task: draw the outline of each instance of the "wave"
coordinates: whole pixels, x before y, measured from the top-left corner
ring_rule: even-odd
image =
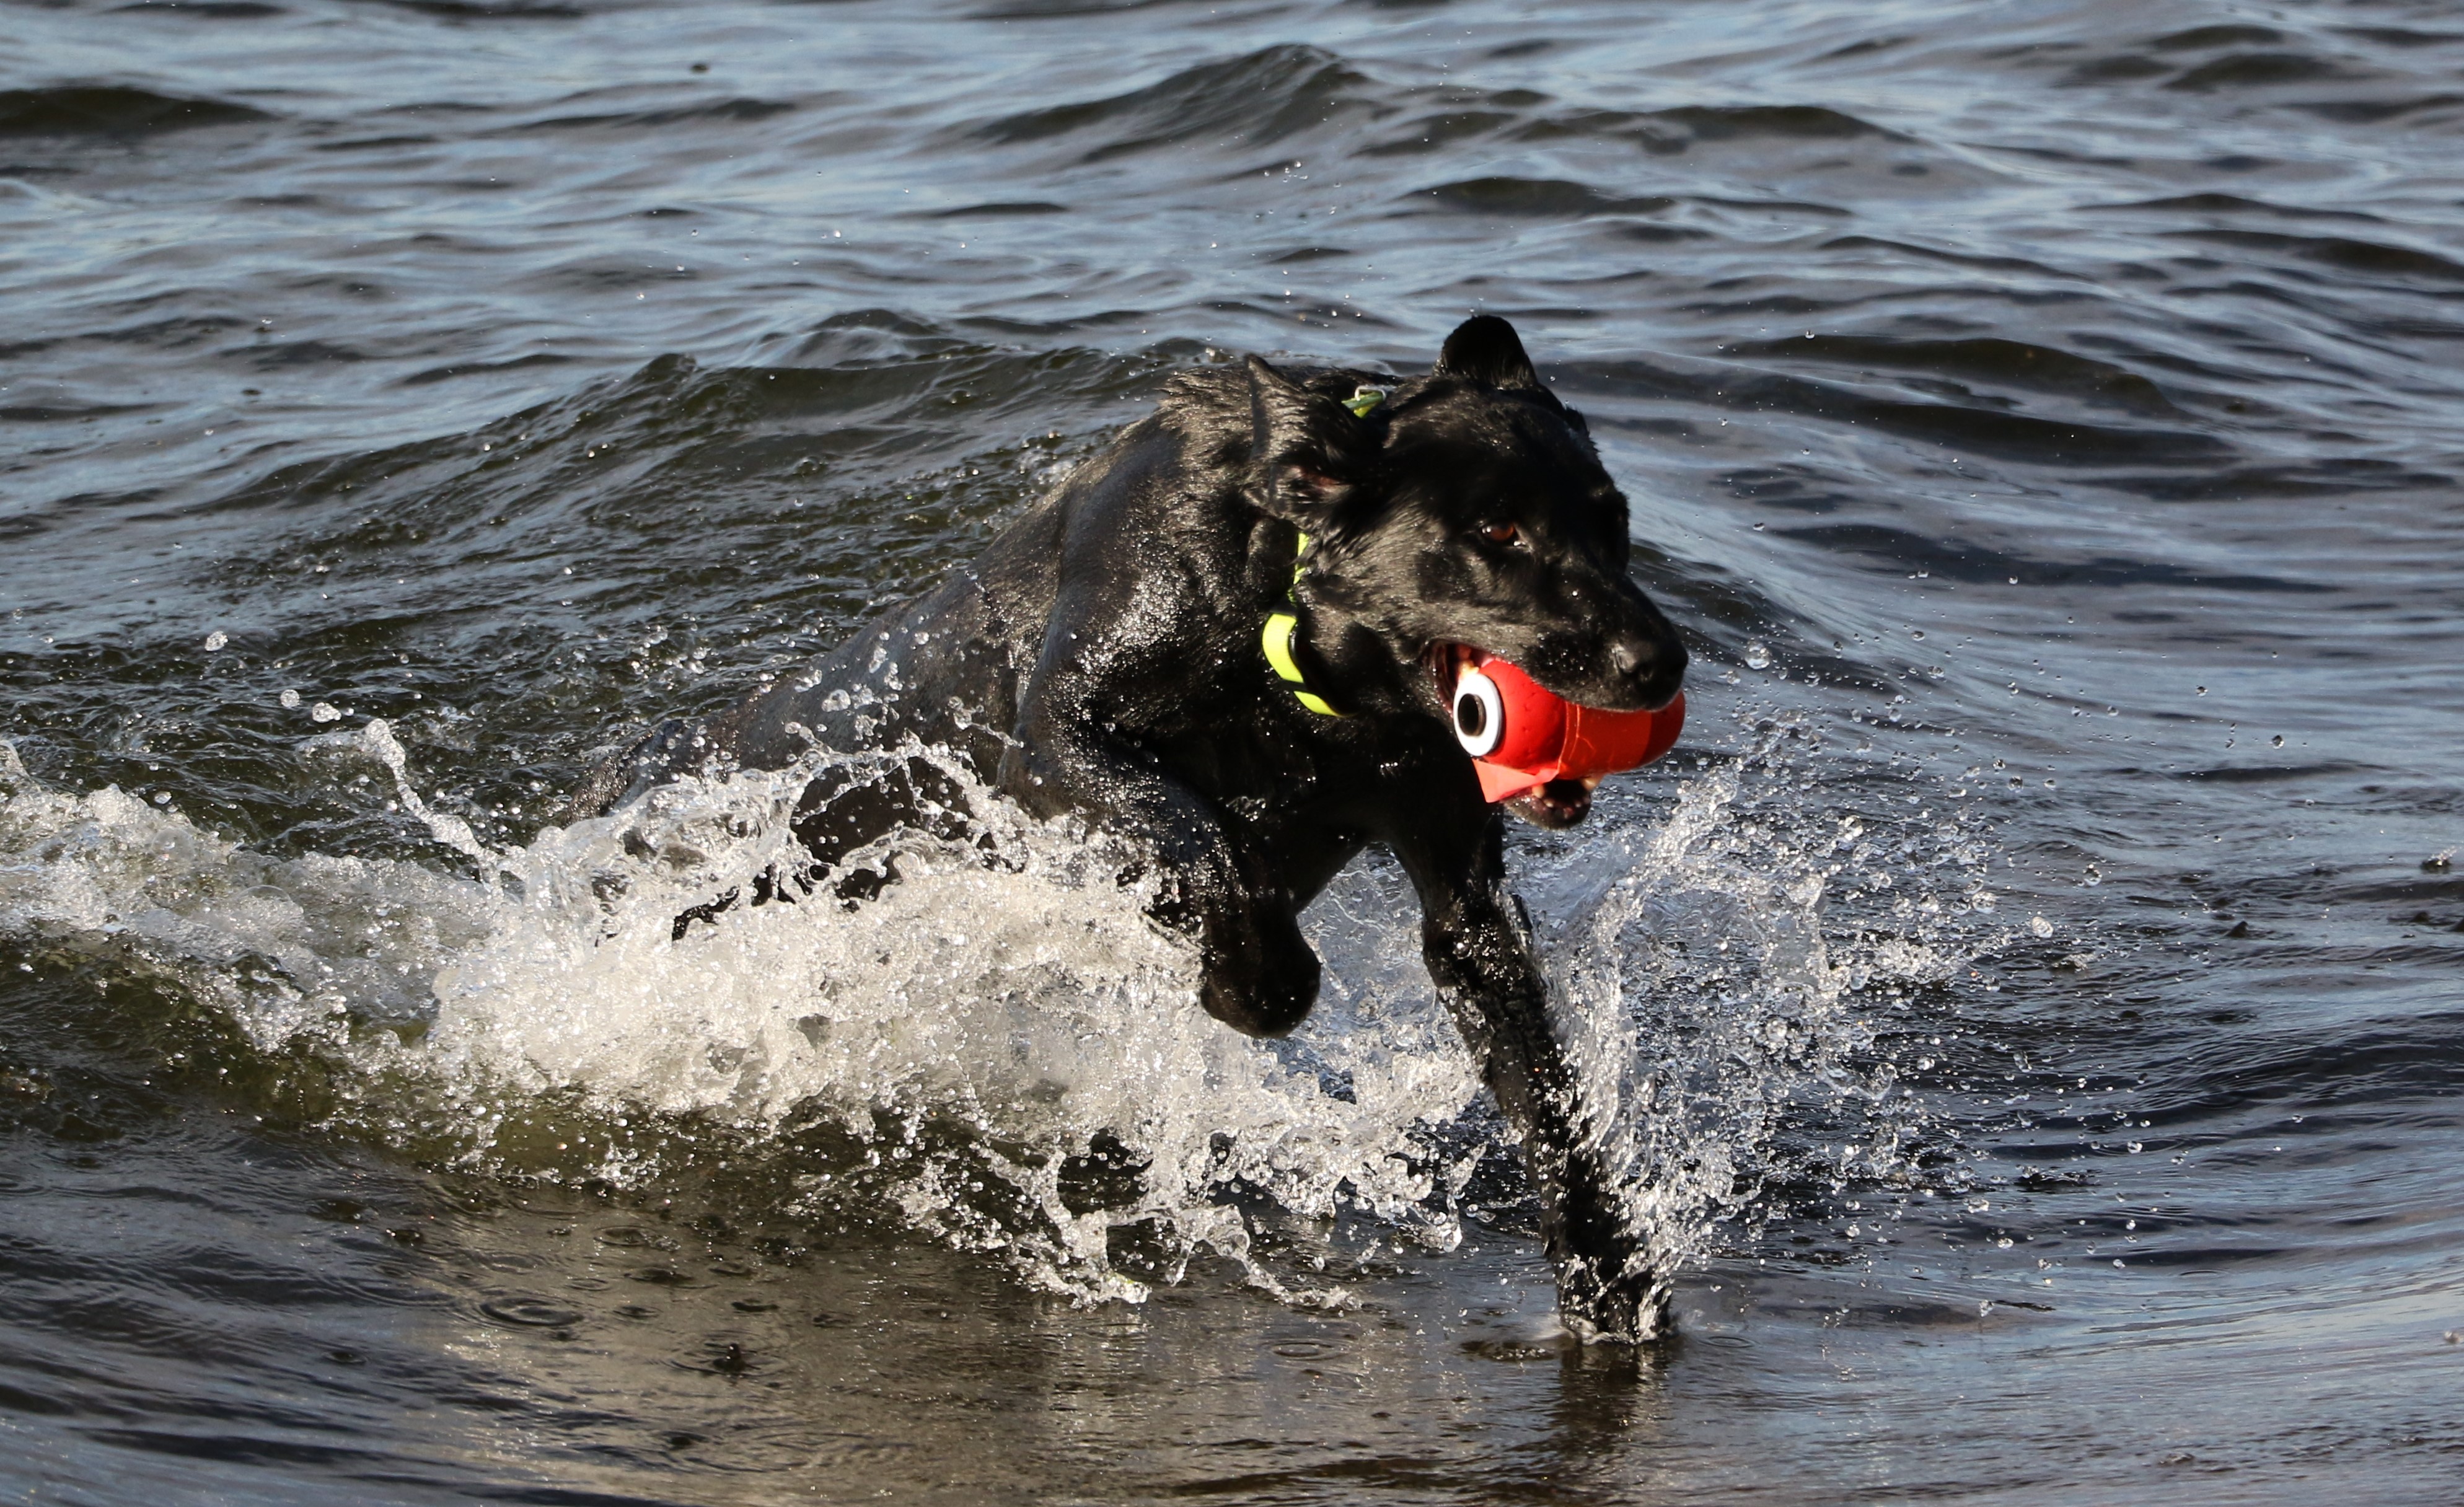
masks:
[[[1607,193],[1580,183],[1562,180],[1491,176],[1437,186],[1420,192],[1446,209],[1485,215],[1531,218],[1658,213],[1673,207],[1677,201],[1663,196],[1627,197]]]
[[[1146,88],[1099,99],[1040,108],[1006,116],[970,128],[966,139],[981,144],[1015,145],[1067,139],[1088,141],[1081,160],[1089,163],[1202,140],[1247,148],[1268,145],[1345,118],[1375,118],[1387,109],[1364,98],[1367,78],[1333,55],[1311,46],[1285,45],[1186,69]]]
[[[2092,204],[2079,206],[2081,212],[2136,210],[2227,214],[2255,214],[2293,219],[2327,219],[2383,223],[2384,216],[2354,210],[2280,205],[2233,194],[2212,191],[2112,204]]]
[[[1646,113],[1643,120],[1662,128],[1662,140],[1680,148],[1687,142],[1767,140],[1840,141],[1867,138],[1905,140],[1897,133],[1838,110],[1811,104],[1772,105],[1682,106]],[[1665,127],[1676,127],[1683,139],[1669,137]]]
[[[274,115],[231,101],[166,95],[132,87],[104,85],[72,85],[34,89],[0,90],[0,137],[128,137],[274,120]]]
[[[2107,556],[2067,560],[1995,549],[1975,542],[1947,539],[1879,524],[1840,523],[1774,528],[1774,535],[1819,545],[1833,554],[1862,557],[1886,563],[1895,572],[1914,567],[1949,580],[1988,584],[2015,579],[2031,586],[2150,587],[2273,594],[2322,594],[2337,590],[2332,584],[2285,576],[2205,570],[2169,561]]]
[[[581,20],[591,12],[578,6],[560,3],[555,0],[382,0],[385,4],[396,9],[455,22],[482,21]]]
[[[2346,72],[2330,61],[2299,53],[2278,51],[2237,54],[2192,67],[2166,83],[2167,89],[2194,91],[2261,87],[2344,77]]]
[[[789,102],[747,98],[735,98],[704,103],[643,110],[550,117],[508,128],[513,133],[610,129],[657,129],[701,122],[739,123],[757,121],[792,112],[798,107]]]
[[[2446,283],[2464,282],[2464,265],[2432,251],[2349,237],[2301,236],[2264,231],[2208,229],[2171,231],[2172,236],[2213,244],[2272,252],[2346,272],[2411,276]]]
[[[1392,98],[1439,106],[1390,129],[1383,138],[1359,149],[1370,157],[1437,154],[1487,136],[1543,148],[1568,143],[1594,142],[1639,148],[1653,155],[1679,155],[1700,144],[1738,142],[1834,142],[1859,140],[1907,142],[1902,134],[1828,106],[1809,104],[1685,105],[1644,111],[1576,105],[1552,107],[1551,98],[1526,90],[1488,91],[1452,87],[1394,90]]]
[[[2436,116],[2434,123],[2453,123],[2453,112],[2464,103],[2464,94],[2440,91],[2416,96],[2378,99],[2317,100],[2292,102],[2290,107],[2327,120],[2348,123],[2372,124],[2421,115],[2447,112]]]
[[[1991,456],[2023,463],[2102,469],[2148,465],[2183,469],[2213,467],[2233,453],[2224,440],[2193,430],[2146,428],[2044,418],[1947,403],[1915,403],[1874,397],[1814,380],[1735,368],[1696,370],[1631,360],[1562,362],[1557,369],[1571,391],[1595,390],[1620,397],[1682,398],[1747,411],[1776,411],[1855,425],[1957,449],[1959,453]]]
[[[1937,339],[1820,334],[1792,339],[1740,342],[1726,349],[1742,357],[1779,357],[1913,371],[2026,388],[2142,412],[2179,415],[2179,411],[2150,379],[2113,364],[2047,346],[1992,337]]]

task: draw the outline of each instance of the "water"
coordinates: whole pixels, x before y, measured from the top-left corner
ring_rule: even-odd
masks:
[[[2464,1081],[2457,577],[2460,27],[2430,5],[1388,5],[380,4],[10,5],[0,46],[0,1487],[32,1501],[1870,1500],[2450,1501],[2464,1490],[2456,1088]],[[1687,743],[1567,834],[1515,839],[1565,1019],[1676,1287],[1670,1337],[1639,1355],[1566,1344],[1517,1174],[1417,965],[1397,875],[1365,863],[1310,912],[1331,982],[1311,1025],[1281,1046],[1232,1039],[1189,1002],[1187,960],[1102,884],[1102,846],[992,811],[989,869],[911,834],[907,884],[855,914],[765,908],[671,943],[666,919],[782,841],[776,783],[680,789],[621,821],[560,825],[558,794],[644,720],[724,706],[969,554],[1183,367],[1246,350],[1410,369],[1471,309],[1510,316],[1634,496],[1639,572],[1698,652]]]

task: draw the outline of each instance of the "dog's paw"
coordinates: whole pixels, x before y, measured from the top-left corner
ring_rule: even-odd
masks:
[[[1562,1261],[1558,1271],[1560,1317],[1569,1332],[1583,1343],[1641,1344],[1658,1336],[1664,1311],[1665,1296],[1637,1261],[1617,1262],[1613,1273],[1603,1273],[1599,1264],[1577,1257]]]
[[[1300,934],[1296,923],[1287,911],[1252,918],[1252,925],[1237,929],[1220,926],[1211,929],[1204,951],[1204,970],[1200,985],[1200,1002],[1209,1015],[1249,1037],[1279,1037],[1295,1029],[1309,1014],[1319,990],[1322,971],[1319,959]]]
[[[1209,967],[1200,985],[1200,1002],[1209,1015],[1249,1037],[1279,1037],[1287,1035],[1307,1017],[1315,1002],[1321,972],[1315,955],[1304,950],[1299,958],[1277,968]]]

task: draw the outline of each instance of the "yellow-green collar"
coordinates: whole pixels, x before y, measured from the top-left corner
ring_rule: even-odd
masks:
[[[1308,710],[1326,716],[1345,715],[1311,688],[1291,649],[1298,626],[1296,612],[1280,610],[1268,614],[1262,630],[1261,648],[1276,675],[1289,686],[1296,700]],[[1293,575],[1295,586],[1303,571],[1302,560],[1310,545],[1309,536],[1304,533],[1298,535]]]
[[[1326,716],[1345,716],[1309,685],[1291,649],[1299,625],[1295,611],[1280,610],[1268,614],[1262,630],[1261,648],[1277,676],[1291,687],[1294,697],[1308,710]],[[1357,417],[1363,418],[1388,396],[1387,389],[1363,383],[1342,404]],[[1298,535],[1292,582],[1296,585],[1303,569],[1302,561],[1312,542],[1305,532]],[[1294,601],[1287,589],[1287,601]]]

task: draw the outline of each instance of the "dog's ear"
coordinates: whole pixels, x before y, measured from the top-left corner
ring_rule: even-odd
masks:
[[[1511,323],[1499,317],[1483,315],[1468,318],[1450,335],[1444,343],[1435,370],[1502,389],[1529,388],[1546,392]]]
[[[1375,464],[1376,441],[1368,425],[1336,399],[1307,389],[1255,355],[1246,361],[1252,395],[1253,456],[1259,470],[1259,494],[1267,511],[1311,532],[1323,528],[1369,474]]]

